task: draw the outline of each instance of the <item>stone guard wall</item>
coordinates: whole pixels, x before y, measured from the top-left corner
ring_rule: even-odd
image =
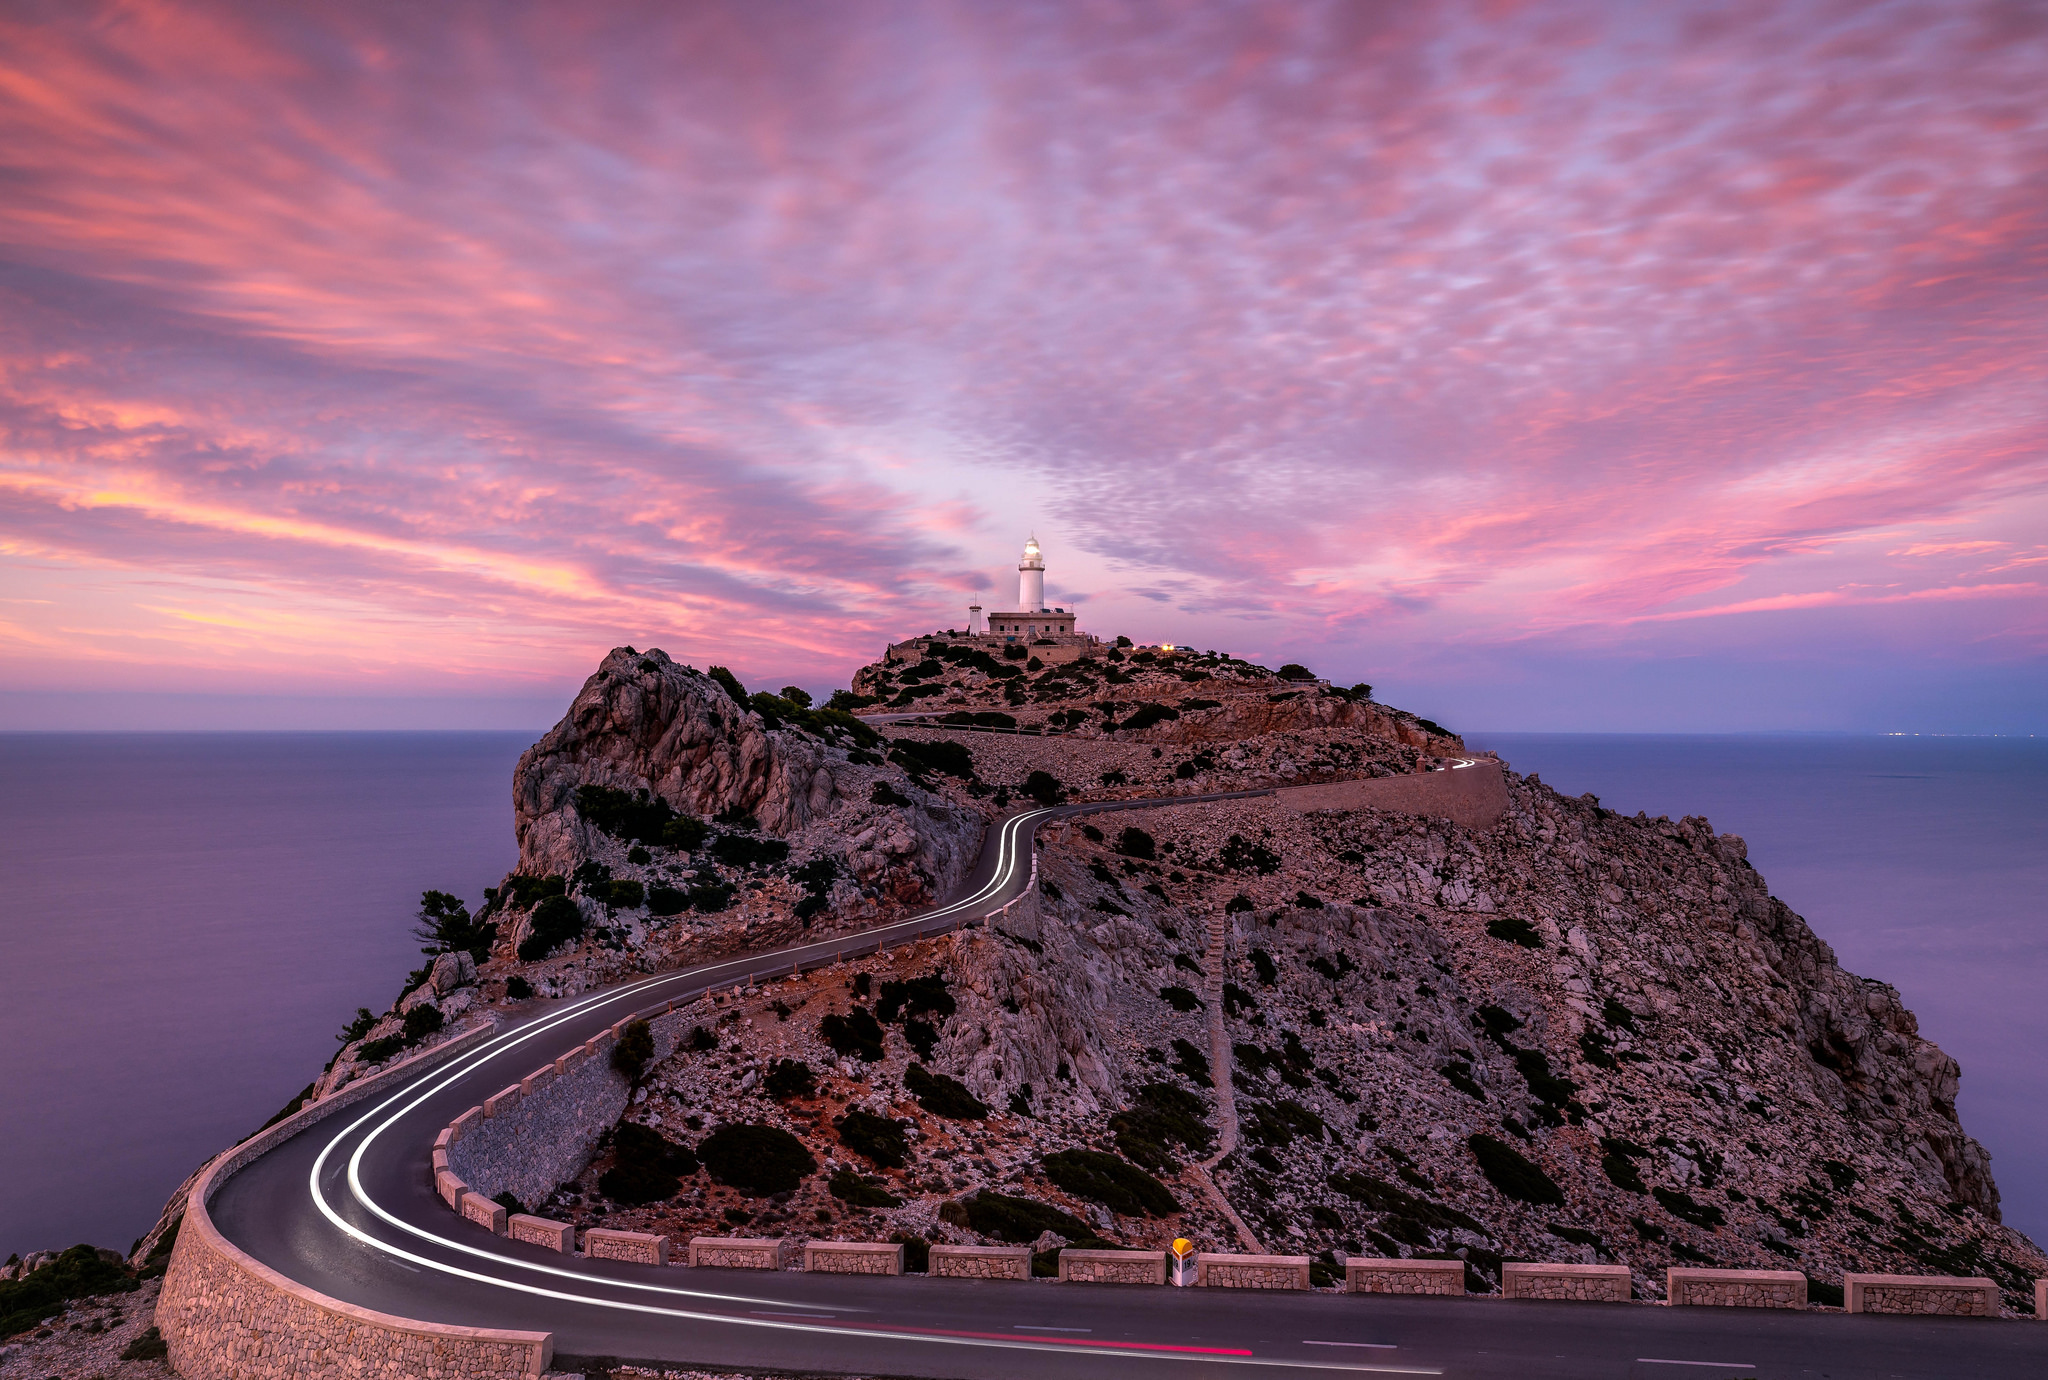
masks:
[[[1845,1311],[1852,1313],[1882,1313],[1982,1317],[1998,1317],[2001,1310],[1996,1282],[1979,1277],[1907,1276],[1849,1273],[1844,1275]]]
[[[1062,1249],[1058,1259],[1058,1279],[1066,1282],[1164,1285],[1167,1281],[1167,1252],[1084,1249]]]
[[[1308,1290],[1311,1286],[1309,1257],[1202,1252],[1197,1255],[1194,1284],[1198,1287],[1254,1289]]]
[[[1802,1272],[1671,1267],[1667,1271],[1667,1303],[1672,1306],[1710,1306],[1802,1309],[1808,1302],[1808,1283]]]
[[[1632,1275],[1627,1266],[1506,1262],[1501,1269],[1502,1294],[1505,1298],[1627,1303],[1632,1295]]]
[[[494,1028],[486,1023],[321,1100],[220,1156],[197,1177],[156,1308],[156,1323],[168,1347],[171,1366],[186,1380],[302,1380],[327,1374],[369,1380],[534,1380],[545,1372],[552,1357],[552,1334],[454,1327],[405,1319],[329,1299],[268,1268],[228,1242],[211,1220],[207,1206],[229,1176],[309,1127],[403,1079],[458,1056],[488,1038]]]
[[[1370,808],[1452,819],[1455,823],[1480,831],[1496,825],[1509,804],[1501,764],[1482,760],[1473,766],[1440,771],[1278,789],[1274,793],[1277,802],[1297,811]]]
[[[1022,1280],[1031,1279],[1032,1253],[1029,1247],[936,1245],[930,1247],[927,1277]]]
[[[1451,1296],[1466,1294],[1466,1266],[1462,1260],[1387,1259],[1348,1257],[1346,1261],[1346,1289],[1353,1293],[1408,1294]]]

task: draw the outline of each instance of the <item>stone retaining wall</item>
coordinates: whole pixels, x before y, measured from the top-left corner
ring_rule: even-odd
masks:
[[[695,1267],[776,1270],[784,1269],[790,1264],[794,1251],[794,1243],[788,1238],[716,1238],[699,1236],[691,1239],[688,1250],[688,1265]]]
[[[1065,1282],[1164,1285],[1167,1281],[1167,1251],[1143,1251],[1063,1249],[1058,1256],[1058,1279]]]
[[[2035,1312],[2036,1320],[2048,1320],[2048,1277],[2036,1281],[2034,1292]]]
[[[371,1380],[536,1380],[553,1360],[551,1333],[464,1328],[419,1322],[357,1307],[319,1294],[267,1267],[227,1241],[212,1221],[207,1207],[229,1176],[293,1136],[403,1079],[465,1053],[493,1033],[485,1024],[320,1100],[215,1159],[195,1180],[154,1315],[173,1367],[186,1380],[313,1380],[327,1376]]]
[[[1507,1262],[1501,1266],[1502,1297],[1513,1299],[1540,1299],[1597,1302],[1628,1302],[1632,1294],[1632,1275],[1627,1266]]]
[[[1852,1313],[1880,1313],[1988,1317],[1999,1317],[2000,1305],[1996,1282],[1979,1277],[1908,1276],[1849,1273],[1844,1276],[1845,1311]]]
[[[1500,763],[1482,760],[1473,766],[1442,771],[1284,788],[1275,791],[1275,802],[1295,811],[1377,809],[1446,818],[1471,829],[1486,830],[1496,825],[1508,806],[1508,795]]]
[[[1787,1271],[1684,1268],[1667,1268],[1667,1303],[1672,1306],[1710,1306],[1802,1309],[1808,1304],[1808,1280],[1802,1272]]]
[[[1196,1258],[1194,1284],[1199,1287],[1254,1289],[1307,1290],[1311,1287],[1309,1257],[1201,1252]]]
[[[904,1271],[904,1246],[900,1243],[865,1243],[830,1241],[813,1241],[804,1246],[803,1265],[804,1271],[878,1275],[901,1275]]]
[[[446,1157],[446,1169],[466,1188],[490,1199],[508,1191],[523,1203],[538,1203],[586,1166],[600,1141],[630,1104],[631,1082],[611,1065],[611,1053],[627,1020],[623,1020],[456,1118],[435,1146]],[[655,1049],[650,1064],[670,1058],[691,1025],[702,1018],[673,1002],[665,1012],[648,1019]]]
[[[1462,1260],[1389,1259],[1348,1257],[1345,1266],[1347,1290],[1352,1293],[1411,1294],[1447,1296],[1466,1294],[1466,1266]]]
[[[584,1231],[584,1255],[589,1258],[641,1264],[666,1265],[669,1261],[669,1240],[666,1236],[613,1229],[591,1228]]]
[[[954,1245],[932,1245],[929,1251],[928,1277],[1022,1280],[1031,1279],[1032,1253],[1029,1247]]]

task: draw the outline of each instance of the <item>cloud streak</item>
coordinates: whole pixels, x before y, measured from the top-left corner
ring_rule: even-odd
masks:
[[[134,4],[12,9],[0,36],[0,567],[25,595],[0,610],[10,686],[56,686],[115,670],[145,687],[463,692],[557,683],[621,640],[821,684],[998,583],[1021,528],[1035,523],[1089,623],[1388,674],[1438,658],[1706,654],[1797,659],[1818,640],[1969,662],[1985,676],[2039,680],[2048,447],[2048,127],[2037,92],[2048,36],[2039,10],[2002,4],[1060,6],[433,8]],[[1912,622],[1928,603],[1970,603],[1967,629]]]

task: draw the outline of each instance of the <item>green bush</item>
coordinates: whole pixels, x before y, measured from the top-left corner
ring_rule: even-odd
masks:
[[[966,745],[950,741],[923,741],[911,739],[899,739],[892,744],[887,757],[915,776],[924,776],[935,772],[950,775],[963,780],[973,780],[976,776],[972,755]]]
[[[1720,1209],[1712,1205],[1699,1203],[1687,1194],[1659,1186],[1652,1190],[1652,1195],[1658,1203],[1674,1216],[1694,1225],[1705,1227],[1717,1227],[1723,1223],[1724,1217]]]
[[[853,1206],[876,1208],[892,1208],[900,1205],[903,1200],[887,1191],[883,1181],[879,1178],[862,1176],[851,1168],[843,1167],[834,1172],[828,1184],[828,1191],[835,1197]]]
[[[1150,833],[1134,826],[1123,828],[1118,838],[1115,851],[1127,857],[1153,861],[1157,856],[1156,841]]]
[[[509,1000],[526,1000],[533,996],[534,990],[529,982],[523,977],[516,974],[507,979],[506,995]]]
[[[773,1098],[780,1100],[811,1097],[817,1088],[814,1072],[805,1061],[781,1057],[771,1064],[763,1081],[764,1090]]]
[[[380,1064],[402,1052],[407,1047],[403,1035],[393,1035],[366,1042],[358,1052],[358,1061],[365,1064]]]
[[[1029,1244],[1045,1232],[1051,1231],[1072,1241],[1093,1238],[1093,1231],[1079,1219],[1055,1207],[1030,1199],[1000,1194],[984,1189],[972,1198],[946,1206],[964,1208],[964,1225],[973,1232],[1015,1244]]]
[[[727,833],[718,836],[711,845],[711,854],[720,863],[743,869],[780,864],[787,859],[790,849],[789,843],[781,840],[756,838],[745,834]]]
[[[610,1061],[613,1068],[631,1080],[637,1082],[655,1051],[649,1023],[643,1019],[635,1019],[626,1024],[612,1050]]]
[[[834,1051],[844,1057],[858,1058],[864,1062],[876,1062],[884,1056],[884,1040],[882,1027],[865,1007],[853,1006],[845,1016],[827,1014],[820,1022],[820,1035]]]
[[[1207,1111],[1201,1098],[1171,1083],[1150,1083],[1137,1088],[1131,1107],[1112,1115],[1109,1125],[1119,1150],[1131,1160],[1154,1172],[1170,1172],[1178,1166],[1169,1147],[1181,1146],[1200,1156],[1210,1149],[1215,1135],[1205,1120]]]
[[[1544,1170],[1498,1139],[1484,1134],[1473,1134],[1467,1144],[1474,1154],[1484,1175],[1503,1196],[1519,1201],[1540,1205],[1562,1205],[1565,1201],[1563,1192]]]
[[[584,928],[584,918],[580,907],[565,895],[557,894],[542,901],[533,909],[528,936],[519,945],[518,956],[523,961],[535,961],[544,958],[562,944],[580,938]]]
[[[1314,673],[1304,666],[1297,663],[1285,663],[1277,672],[1280,679],[1291,681],[1312,681],[1316,679]]]
[[[442,1013],[431,1004],[421,1003],[406,1013],[403,1019],[403,1040],[407,1046],[415,1044],[443,1027],[444,1021]]]
[[[501,903],[511,908],[527,908],[552,897],[566,894],[567,880],[561,876],[514,874],[507,878],[500,898]]]
[[[690,897],[687,891],[662,883],[656,883],[647,889],[646,902],[651,916],[660,917],[674,916],[689,908]]]
[[[1490,920],[1486,927],[1490,936],[1530,949],[1541,949],[1544,944],[1539,933],[1526,918],[1502,915]]]
[[[338,1036],[338,1040],[344,1045],[362,1039],[377,1022],[379,1018],[367,1008],[359,1007],[355,1016]]]
[[[1603,1156],[1602,1167],[1606,1175],[1615,1186],[1633,1193],[1642,1194],[1648,1191],[1646,1185],[1632,1161],[1623,1155],[1610,1152]]]
[[[870,803],[890,807],[909,806],[912,802],[885,780],[877,780],[871,787]]]
[[[445,952],[469,952],[478,963],[486,961],[497,927],[488,921],[472,918],[463,902],[453,894],[429,890],[422,893],[414,936],[422,941],[421,953],[430,955]]]
[[[840,1143],[848,1149],[865,1157],[881,1168],[902,1168],[907,1161],[906,1123],[852,1108],[833,1122]]]
[[[599,1191],[616,1202],[642,1204],[671,1199],[680,1189],[680,1179],[694,1175],[699,1169],[698,1157],[687,1147],[669,1141],[653,1128],[623,1121],[614,1128],[610,1142],[616,1163],[599,1178]]]
[[[1056,777],[1042,770],[1033,770],[1026,778],[1022,787],[1022,794],[1042,805],[1049,806],[1059,803],[1065,797],[1065,789]]]
[[[120,1359],[124,1361],[162,1361],[168,1357],[168,1347],[157,1326],[152,1324],[128,1343],[120,1354]]]
[[[890,1236],[890,1242],[904,1245],[904,1273],[928,1273],[929,1263],[930,1242],[922,1236],[899,1232]]]
[[[724,689],[728,696],[737,704],[745,706],[748,700],[747,693],[742,684],[732,672],[723,666],[712,665],[707,668],[707,675]]]
[[[1160,989],[1159,996],[1176,1010],[1183,1012],[1192,1012],[1203,1008],[1204,1004],[1192,990],[1184,986],[1172,985]]]
[[[929,1015],[948,1017],[955,1013],[957,1007],[943,975],[937,972],[920,977],[906,980],[884,980],[874,1012],[881,1022],[893,1023],[902,1018]]]
[[[1163,1217],[1180,1210],[1180,1206],[1169,1190],[1150,1174],[1112,1153],[1083,1149],[1072,1149],[1045,1156],[1042,1162],[1048,1179],[1068,1193],[1102,1203],[1118,1214]]]
[[[987,1116],[988,1108],[959,1081],[946,1075],[931,1073],[918,1063],[912,1063],[907,1067],[904,1079],[905,1086],[924,1109],[938,1116],[955,1120],[980,1120]]]
[[[643,787],[634,792],[608,787],[587,784],[576,789],[577,812],[593,827],[610,836],[627,842],[662,843],[665,829],[677,814],[666,802]]]
[[[870,706],[877,702],[876,697],[857,694],[849,690],[840,689],[834,692],[827,702],[826,709],[850,713]]]
[[[702,819],[692,815],[678,815],[663,826],[659,842],[664,846],[677,851],[691,852],[701,847],[708,833],[708,827]]]
[[[630,910],[639,908],[645,901],[645,888],[640,880],[623,879],[609,882],[602,893],[604,901],[614,909]]]
[[[62,1312],[67,1300],[135,1290],[139,1284],[124,1266],[104,1260],[91,1245],[78,1244],[60,1253],[56,1258],[22,1279],[0,1282],[0,1337],[8,1336]]]
[[[1152,702],[1146,702],[1139,705],[1129,717],[1115,726],[1120,730],[1142,730],[1164,721],[1177,720],[1180,716],[1179,711],[1169,706]]]
[[[1224,870],[1240,872],[1254,872],[1260,875],[1272,875],[1279,870],[1281,859],[1275,852],[1261,844],[1247,840],[1242,835],[1233,833],[1227,839],[1217,859]]]
[[[734,885],[715,882],[706,882],[691,888],[690,903],[693,910],[706,914],[716,913],[729,908],[737,889]]]
[[[753,1124],[726,1124],[701,1140],[696,1153],[714,1180],[747,1196],[764,1196],[795,1190],[805,1177],[817,1170],[816,1162],[800,1140],[779,1128]]]

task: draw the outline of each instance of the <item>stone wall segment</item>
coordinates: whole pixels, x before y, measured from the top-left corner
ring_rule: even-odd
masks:
[[[429,1324],[364,1309],[318,1294],[247,1255],[224,1237],[212,1221],[207,1207],[229,1176],[304,1130],[398,1082],[466,1053],[492,1035],[495,1026],[485,1023],[326,1097],[218,1157],[196,1177],[156,1309],[156,1323],[167,1345],[170,1364],[186,1380],[299,1380],[331,1374],[373,1380],[537,1380],[553,1358],[552,1334]]]
[[[591,1228],[584,1231],[584,1254],[587,1258],[609,1260],[640,1264],[665,1265],[669,1262],[669,1238],[663,1235],[602,1228]]]
[[[1804,1273],[1793,1271],[1720,1269],[1672,1267],[1667,1270],[1667,1304],[1671,1306],[1706,1306],[1804,1309],[1808,1301],[1808,1282]]]
[[[699,1236],[690,1240],[687,1258],[691,1267],[772,1270],[784,1269],[790,1264],[794,1251],[790,1238],[719,1238]]]
[[[1844,1275],[1844,1303],[1846,1312],[1981,1317],[1998,1317],[2001,1310],[1996,1282],[1980,1277],[1914,1276],[1849,1273]]]
[[[1540,1299],[1587,1302],[1628,1302],[1632,1295],[1632,1276],[1628,1266],[1505,1262],[1501,1268],[1502,1296],[1511,1299]]]
[[[507,1224],[507,1234],[510,1239],[565,1254],[575,1254],[575,1230],[572,1224],[555,1221],[528,1214],[510,1214]]]
[[[933,1277],[1014,1280],[1030,1280],[1032,1272],[1032,1251],[1026,1246],[1011,1247],[970,1245],[935,1245],[930,1247],[927,1275]]]
[[[1466,1266],[1462,1260],[1384,1259],[1347,1257],[1345,1264],[1346,1288],[1350,1293],[1411,1294],[1442,1296],[1460,1296],[1466,1293]]]
[[[1202,1252],[1196,1256],[1194,1285],[1198,1287],[1248,1289],[1307,1290],[1311,1288],[1310,1257]]]
[[[1062,1249],[1058,1258],[1058,1279],[1063,1282],[1107,1284],[1135,1284],[1166,1285],[1169,1253],[1163,1251],[1136,1251],[1089,1249]]]
[[[1307,786],[1278,788],[1273,792],[1276,802],[1296,811],[1374,809],[1452,819],[1455,823],[1477,830],[1491,829],[1505,813],[1509,800],[1501,763],[1482,759],[1471,766],[1441,771],[1342,781]]]
[[[884,1275],[900,1275],[904,1273],[904,1246],[900,1243],[872,1243],[829,1241],[813,1241],[805,1244],[803,1251],[803,1269],[808,1272]]]

